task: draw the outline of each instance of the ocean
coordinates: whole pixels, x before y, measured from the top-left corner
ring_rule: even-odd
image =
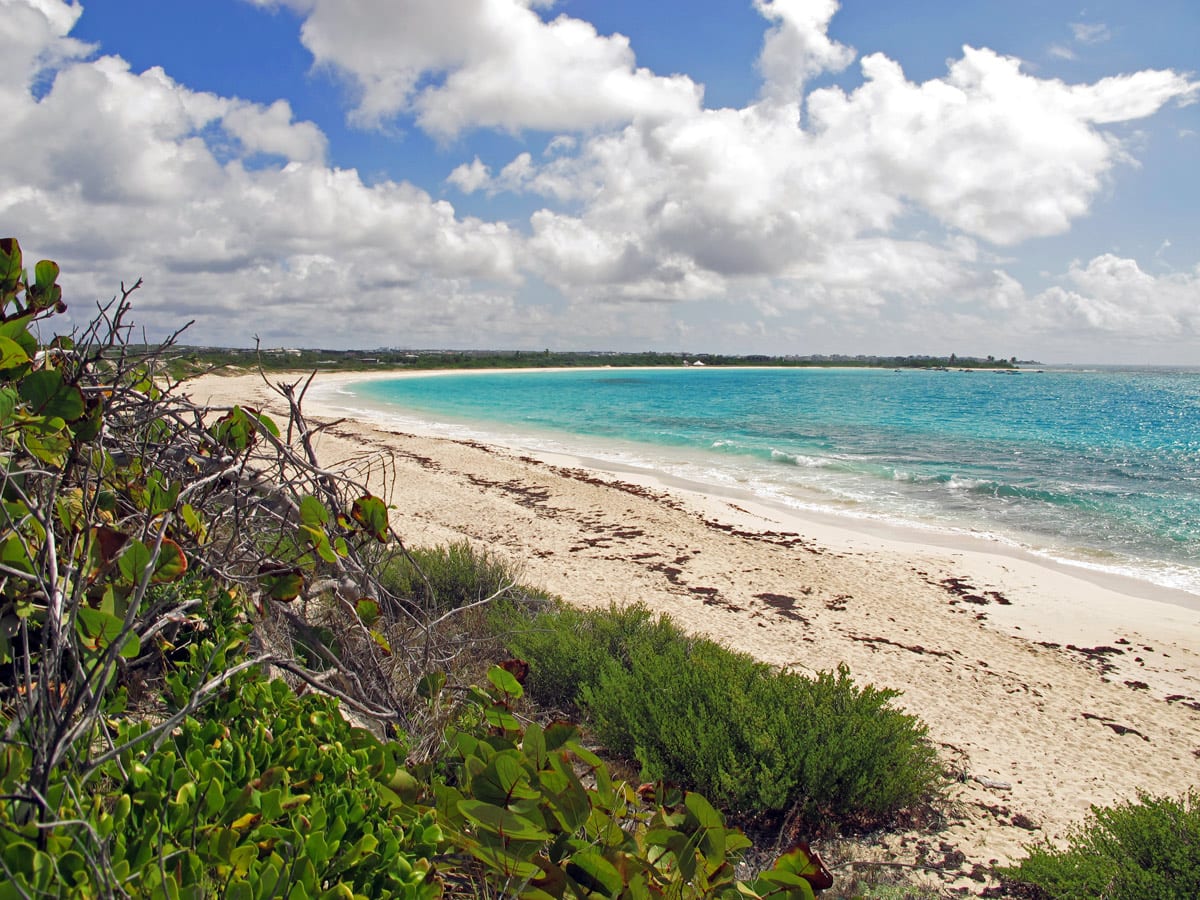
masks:
[[[1200,371],[1175,369],[1075,369],[1019,372],[852,369],[679,369],[469,373],[368,381],[343,385],[328,400],[351,411],[385,417],[398,426],[419,424],[447,434],[584,457],[618,469],[636,468],[683,480],[702,490],[749,495],[796,509],[950,534],[986,537],[1062,563],[1139,578],[1157,585],[1200,593]]]

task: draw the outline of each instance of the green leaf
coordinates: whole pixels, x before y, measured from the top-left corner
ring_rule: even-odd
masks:
[[[54,261],[48,260],[40,260],[35,267],[35,282],[39,289],[45,290],[54,284],[60,273],[60,267]]]
[[[180,508],[180,513],[186,526],[199,543],[204,543],[207,533],[207,527],[205,523],[190,504],[185,504]]]
[[[379,631],[374,629],[370,629],[369,634],[373,641],[385,655],[389,656],[393,655],[390,643],[384,634]]]
[[[580,734],[578,727],[573,723],[559,720],[553,722],[546,727],[544,732],[546,751],[554,751],[579,738]]]
[[[78,609],[76,616],[76,627],[86,648],[95,650],[105,647],[118,637],[123,629],[123,621],[118,616],[83,606]]]
[[[22,253],[18,241],[14,238],[2,238],[0,242],[0,290],[7,293],[15,289],[23,275]]]
[[[132,540],[118,559],[118,568],[125,582],[129,584],[139,584],[145,570],[150,563],[152,554],[149,548],[139,540]]]
[[[492,685],[503,695],[507,698],[518,699],[524,695],[524,688],[511,672],[498,666],[494,666],[489,669],[487,676]]]
[[[30,332],[28,327],[33,320],[32,316],[24,315],[0,323],[0,336],[12,340],[25,352],[29,359],[33,359],[38,349],[38,340]]]
[[[247,408],[247,412],[256,422],[259,426],[276,438],[280,437],[280,431],[277,425],[269,416],[251,408]]]
[[[249,414],[241,406],[234,406],[231,411],[217,420],[212,427],[211,432],[218,443],[237,454],[248,449],[257,441],[258,418],[252,418],[253,410]]]
[[[537,772],[547,767],[547,752],[544,731],[535,721],[527,727],[522,743],[522,750]]]
[[[259,572],[259,583],[263,590],[269,598],[282,602],[289,602],[297,598],[303,589],[304,583],[304,577],[300,570],[295,568],[272,567],[264,566]]]
[[[353,501],[350,517],[377,540],[382,543],[387,541],[389,527],[388,520],[387,508],[382,500],[369,494],[367,494]]]
[[[361,598],[356,604],[356,613],[365,625],[370,626],[379,618],[380,612],[379,604],[374,599],[368,598]]]
[[[476,845],[468,848],[470,853],[495,871],[500,873],[506,881],[511,879],[528,880],[538,877],[542,874],[541,868],[536,865],[513,854],[502,848]]]
[[[27,451],[38,460],[52,466],[61,467],[65,464],[71,448],[70,438],[61,430],[44,431],[40,433],[32,430],[26,430],[23,434],[24,443]]]
[[[186,557],[178,544],[171,539],[164,539],[161,543],[159,555],[155,563],[152,579],[155,583],[173,582],[181,578],[188,568]]]
[[[833,886],[833,876],[824,865],[815,851],[805,842],[799,842],[777,860],[772,872],[784,872],[796,875],[808,882],[814,890],[825,890]]]
[[[65,384],[61,371],[54,369],[44,369],[31,373],[22,380],[19,389],[22,399],[28,403],[34,416],[58,417],[66,421],[73,421],[82,417],[85,411],[83,395],[78,387]]]
[[[29,362],[30,358],[24,349],[13,340],[7,337],[0,336],[0,369],[9,369]]]
[[[445,673],[439,672],[431,672],[423,676],[417,683],[417,695],[423,699],[430,700],[439,695],[446,683],[447,679]]]
[[[516,750],[508,750],[497,753],[488,763],[484,770],[471,781],[472,791],[477,799],[500,806],[508,806],[516,799],[539,799],[541,794],[530,785],[530,774],[522,763],[522,755]]]
[[[323,503],[314,496],[304,496],[301,500],[299,506],[300,520],[302,524],[312,526],[322,526],[328,523],[330,519],[330,515]]]
[[[616,896],[623,887],[623,878],[616,868],[602,856],[593,851],[585,850],[572,856],[565,868],[568,875],[588,891],[601,893],[606,896]]]
[[[471,799],[462,799],[457,805],[460,812],[468,819],[486,831],[507,839],[519,841],[549,841],[553,836],[527,818],[512,811],[483,801]]]
[[[726,831],[723,818],[701,794],[690,792],[686,794],[684,804],[690,814],[690,824],[701,833],[700,847],[708,862],[715,866],[724,862],[726,856],[725,835]]]

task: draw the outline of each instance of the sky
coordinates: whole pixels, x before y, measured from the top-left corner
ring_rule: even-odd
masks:
[[[755,354],[991,355],[1053,362],[1200,365],[1200,5],[1193,0],[1069,2],[1050,0],[449,0],[0,0],[0,109],[0,234],[19,238],[28,260],[57,259],[72,324],[80,325],[122,285],[141,279],[132,320],[153,341],[189,322],[185,343],[265,347],[613,350]]]

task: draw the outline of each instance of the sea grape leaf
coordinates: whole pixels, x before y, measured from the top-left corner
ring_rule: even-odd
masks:
[[[330,515],[323,503],[314,496],[309,495],[302,498],[299,505],[300,522],[305,525],[319,527],[328,523]]]
[[[122,619],[112,614],[81,605],[77,612],[75,622],[84,647],[94,650],[102,649],[121,636],[124,626]],[[140,651],[140,644],[135,633],[130,632],[121,648],[121,656],[128,658],[136,657]]]
[[[60,430],[50,430],[39,433],[29,429],[23,435],[26,450],[38,460],[51,466],[60,467],[64,465],[71,448],[70,438]]]
[[[544,731],[545,744],[547,751],[556,751],[568,743],[577,739],[581,735],[577,726],[571,722],[560,720],[556,720],[547,725]]]
[[[832,888],[834,881],[833,876],[825,866],[818,855],[807,843],[802,841],[797,843],[777,860],[771,872],[775,873],[784,872],[795,875],[803,879],[816,891]]]
[[[565,868],[568,875],[589,892],[598,892],[605,896],[616,896],[623,886],[623,878],[616,868],[601,855],[593,851],[585,850],[572,856]]]
[[[88,576],[93,577],[115,560],[129,539],[129,536],[106,526],[100,526],[91,528],[91,543],[90,547],[91,555]]]
[[[0,242],[0,287],[5,293],[14,290],[23,276],[23,266],[22,255],[19,243],[15,238],[2,238]]]
[[[493,666],[487,673],[488,679],[499,692],[507,698],[518,699],[524,695],[524,688],[512,672],[500,666]]]
[[[722,817],[701,794],[690,792],[685,795],[684,804],[690,815],[691,823],[700,835],[700,848],[711,865],[719,865],[726,857],[725,835],[726,831]]]
[[[33,414],[41,416],[62,418],[65,422],[81,418],[85,411],[83,395],[78,387],[64,383],[62,373],[55,369],[42,369],[26,376],[21,382],[19,390],[21,398],[28,403]]]
[[[254,419],[259,426],[276,438],[280,437],[280,431],[276,423],[267,415],[253,408],[246,408],[247,414]]]
[[[300,594],[304,585],[304,576],[298,568],[287,568],[276,566],[262,566],[259,573],[259,582],[262,589],[269,598],[282,602],[289,602],[296,599]]]
[[[533,863],[523,859],[500,847],[474,845],[468,848],[470,853],[490,867],[504,876],[505,880],[512,879],[527,880],[535,878],[543,873],[540,867]]]
[[[0,336],[0,369],[9,369],[29,362],[30,357],[22,347],[15,341],[7,337]]]
[[[220,444],[228,449],[239,453],[252,447],[257,439],[257,419],[252,417],[241,406],[234,406],[228,413],[217,420],[210,431]]]
[[[389,528],[387,508],[382,500],[370,494],[366,494],[352,502],[351,517],[361,527],[382,543],[386,542]]]
[[[161,542],[159,555],[156,561],[152,580],[157,583],[173,582],[181,578],[188,568],[187,560],[180,546],[172,540],[165,539]]]
[[[369,634],[374,642],[386,656],[392,656],[392,651],[390,643],[384,634],[375,629],[370,629]]]
[[[151,551],[145,544],[137,540],[133,540],[121,555],[118,561],[119,571],[127,583],[137,584],[140,580],[144,571],[151,561]]]
[[[540,771],[546,767],[548,759],[544,732],[538,723],[533,722],[526,729],[522,742],[522,750],[533,765],[535,770]]]
[[[472,780],[471,785],[475,798],[500,806],[508,806],[513,800],[524,799],[538,799],[541,795],[530,783],[530,775],[521,762],[521,754],[517,751],[507,750],[498,753],[489,760],[484,770]]]
[[[204,543],[207,535],[207,527],[205,523],[190,504],[185,503],[180,510],[180,514],[183,519],[186,526],[199,543]]]
[[[76,420],[73,426],[74,435],[77,440],[83,442],[90,442],[98,436],[103,428],[104,422],[104,404],[101,398],[97,397],[85,401],[85,413],[80,419]]]
[[[523,686],[527,679],[529,671],[529,664],[524,660],[514,658],[497,663],[499,668],[510,673]]]
[[[60,267],[54,261],[48,260],[40,260],[35,267],[35,284],[41,289],[46,289],[53,285],[57,279],[60,273]]]
[[[462,799],[457,805],[460,812],[468,819],[484,830],[508,840],[521,841],[546,841],[552,839],[552,835],[527,818],[510,810],[483,801],[472,799]]]
[[[356,604],[356,613],[365,625],[370,626],[379,618],[380,612],[379,604],[374,599],[368,598],[361,598]]]

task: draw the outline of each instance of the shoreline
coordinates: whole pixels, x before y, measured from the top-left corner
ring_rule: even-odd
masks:
[[[347,382],[397,377],[396,372],[318,374],[304,406],[312,419],[342,421],[322,434],[317,450],[324,464],[355,466],[394,507],[393,525],[414,546],[466,540],[520,562],[526,580],[585,607],[639,601],[671,615],[681,626],[775,664],[811,672],[848,664],[855,681],[900,690],[896,704],[921,717],[946,761],[960,776],[949,788],[949,823],[937,836],[956,845],[971,862],[1010,861],[1042,836],[1056,842],[1095,805],[1136,798],[1137,790],[1176,795],[1194,785],[1200,744],[1200,618],[1194,607],[1146,597],[1106,577],[1103,584],[976,540],[944,547],[922,535],[875,534],[789,509],[675,484],[643,472],[612,472],[582,456],[527,453],[476,441],[418,434],[364,417],[348,418],[328,401],[328,392]],[[206,376],[183,387],[199,403],[277,407],[261,375]],[[903,837],[887,836],[882,852],[904,859]],[[297,375],[271,374],[272,381],[303,379]]]
[[[821,529],[837,542],[854,547],[878,543],[925,547],[1008,558],[1091,584],[1104,592],[1182,607],[1200,617],[1200,594],[1085,561],[1053,556],[1007,537],[827,508],[801,507],[759,496],[749,490],[695,480],[650,468],[587,454],[585,437],[579,435],[573,443],[584,444],[584,448],[564,446],[554,450],[531,448],[520,433],[499,434],[496,425],[473,428],[468,420],[458,424],[433,423],[427,420],[396,415],[383,408],[339,406],[334,395],[347,384],[398,378],[438,377],[465,374],[479,375],[609,371],[602,367],[493,370],[433,370],[367,373],[362,377],[343,372],[322,377],[309,403],[321,405],[324,413],[367,421],[384,428],[401,427],[416,435],[453,440],[465,437],[460,428],[471,430],[470,438],[546,461],[559,461],[669,491],[679,492],[703,503],[714,497],[757,510],[758,517],[765,520],[780,519],[794,529]],[[655,371],[650,367],[629,367],[629,371]]]

